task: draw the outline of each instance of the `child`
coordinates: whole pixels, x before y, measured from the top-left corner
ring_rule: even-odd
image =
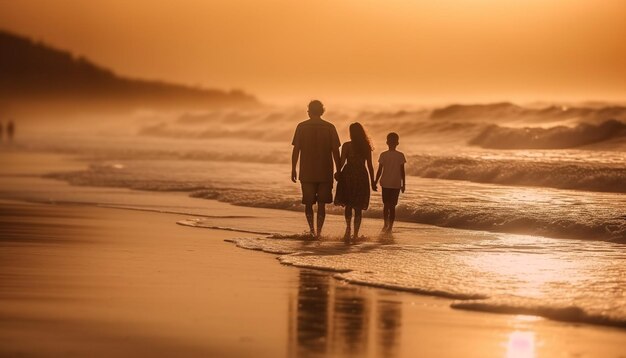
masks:
[[[396,150],[399,143],[399,137],[397,133],[392,132],[387,135],[387,143],[389,150],[381,153],[378,161],[379,165],[375,181],[377,185],[379,178],[382,189],[384,225],[382,231],[391,234],[395,217],[395,208],[397,204],[400,191],[405,192],[405,173],[404,164],[406,161],[404,154]]]

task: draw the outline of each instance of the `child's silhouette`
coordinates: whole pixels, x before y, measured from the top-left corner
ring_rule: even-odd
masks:
[[[405,172],[404,165],[406,161],[404,154],[396,150],[399,143],[399,137],[397,133],[392,132],[387,135],[387,143],[389,150],[381,153],[379,159],[379,167],[376,176],[376,183],[380,182],[382,188],[383,210],[384,223],[383,232],[388,233],[392,232],[395,216],[395,208],[398,202],[400,190],[404,193],[406,187]]]

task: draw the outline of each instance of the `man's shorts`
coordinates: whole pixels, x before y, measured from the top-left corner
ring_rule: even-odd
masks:
[[[398,200],[400,192],[400,189],[386,188],[382,187],[382,195],[383,203],[389,205],[395,206],[398,204]]]
[[[330,182],[301,182],[302,194],[302,203],[306,205],[307,204],[324,203],[329,203],[333,202],[333,198],[332,193],[333,183],[329,181]]]

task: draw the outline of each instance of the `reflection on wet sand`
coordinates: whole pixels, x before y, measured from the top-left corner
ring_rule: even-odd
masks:
[[[297,292],[290,301],[289,314],[290,312],[288,351],[290,356],[315,356],[320,355],[343,356],[394,356],[398,349],[402,314],[401,302],[384,300],[384,293],[367,290],[337,281],[327,274],[303,269],[299,276],[299,286]]]
[[[535,358],[535,336],[534,332],[524,331],[513,331],[509,336],[508,341],[506,345],[506,358]]]

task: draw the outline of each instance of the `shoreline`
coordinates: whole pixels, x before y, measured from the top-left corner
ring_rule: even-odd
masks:
[[[334,279],[330,273],[278,265],[274,256],[243,250],[222,241],[254,235],[176,225],[186,215],[81,205],[26,204],[4,198],[0,203],[5,220],[2,248],[4,266],[0,294],[0,339],[11,344],[3,344],[4,355],[19,352],[34,356],[59,352],[73,352],[81,354],[131,356],[139,353],[164,356],[172,354],[234,356],[283,356],[327,354],[342,356],[357,354],[367,356],[459,356],[494,357],[512,353],[519,356],[568,354],[586,356],[618,356],[626,332],[618,329],[556,322],[532,316],[502,315],[453,310],[449,306],[450,300],[351,284]],[[139,197],[162,202],[177,201],[182,196],[157,193],[138,194],[130,190],[99,188],[82,188],[71,194],[77,197],[106,198],[131,202]],[[13,190],[38,191],[43,182],[56,193],[69,186],[37,178],[22,181],[17,177],[1,176],[4,197]],[[221,210],[219,215],[248,215],[251,211],[235,207]],[[86,342],[80,331],[92,330]],[[216,280],[209,286],[206,281],[209,276]]]

